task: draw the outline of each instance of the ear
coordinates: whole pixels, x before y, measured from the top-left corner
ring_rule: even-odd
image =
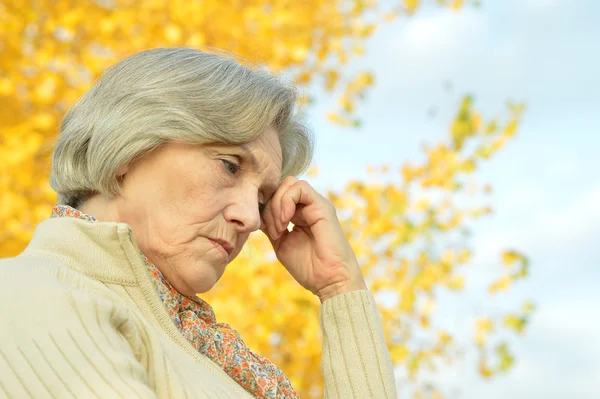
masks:
[[[122,165],[117,171],[117,177],[121,177],[125,175],[126,175],[129,170],[129,165]]]
[[[123,165],[125,166],[121,166],[117,171],[117,173],[116,175],[118,180],[121,181],[123,180],[129,169],[129,165]]]

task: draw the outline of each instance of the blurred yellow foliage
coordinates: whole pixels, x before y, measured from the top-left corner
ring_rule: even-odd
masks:
[[[509,266],[521,259],[521,255],[514,251],[507,251],[509,250],[502,252],[502,261],[504,265]]]
[[[404,5],[406,8],[407,13],[411,14],[412,13],[418,8],[420,1],[421,0],[403,0]]]
[[[106,0],[91,2],[40,0],[33,5],[19,0],[8,0],[0,3],[0,161],[0,257],[17,255],[29,241],[35,226],[47,216],[57,197],[48,184],[50,150],[62,115],[107,67],[123,57],[151,47],[176,46],[225,49],[239,55],[242,62],[264,64],[276,71],[284,71],[300,85],[319,84],[339,95],[339,109],[328,114],[331,122],[356,127],[355,109],[376,79],[368,70],[349,74],[344,66],[350,59],[364,55],[366,40],[377,27],[374,14],[387,22],[417,10],[421,2],[414,0],[394,0],[388,8],[368,0],[251,0],[242,2],[171,0]],[[435,301],[438,290],[461,291],[469,278],[463,267],[471,261],[471,251],[465,242],[437,250],[432,243],[444,243],[444,237],[466,230],[467,223],[492,211],[489,207],[461,208],[458,197],[480,164],[500,150],[517,131],[523,106],[510,104],[508,121],[486,121],[473,107],[473,98],[466,96],[450,126],[448,140],[426,148],[422,162],[404,163],[398,175],[387,166],[373,169],[373,173],[393,174],[393,183],[377,185],[352,182],[340,191],[327,193],[338,210],[339,218],[362,266],[366,278],[379,303],[388,343],[394,362],[415,379],[423,369],[432,370],[437,361],[452,359],[459,338],[440,328],[435,321]],[[212,304],[220,320],[233,324],[253,349],[273,360],[290,376],[301,397],[321,397],[319,301],[299,286],[275,259],[267,240],[258,233],[228,269],[226,275],[205,298]],[[527,259],[508,251],[501,257],[510,274],[494,286],[507,285],[527,275]],[[503,349],[494,353],[505,368],[492,369],[480,361],[480,370],[484,377],[509,368],[508,352]],[[509,314],[499,326],[520,332],[526,324]],[[483,323],[477,346],[484,352],[491,329]],[[458,9],[463,2],[438,0],[440,5]],[[438,390],[417,390],[428,397],[440,397]],[[303,95],[298,105],[310,105],[311,98]],[[488,185],[481,192],[491,192]]]
[[[501,276],[489,286],[489,292],[493,294],[499,291],[506,291],[515,282],[528,276],[529,270],[529,260],[522,254],[513,250],[508,250],[501,253],[502,262],[509,271],[508,273]]]

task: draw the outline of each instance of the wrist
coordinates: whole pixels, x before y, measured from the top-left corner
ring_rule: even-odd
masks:
[[[350,292],[361,290],[367,290],[368,288],[364,279],[361,278],[354,281],[338,282],[325,287],[317,292],[316,294],[319,298],[321,304],[328,299],[333,297],[339,295]]]

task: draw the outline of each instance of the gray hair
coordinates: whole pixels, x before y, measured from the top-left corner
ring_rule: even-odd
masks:
[[[94,193],[112,196],[121,192],[117,172],[123,166],[168,141],[202,144],[216,143],[238,145],[252,141],[272,126],[278,131],[283,154],[282,177],[301,174],[310,165],[313,149],[313,138],[309,129],[294,112],[297,95],[297,88],[266,70],[243,65],[230,56],[224,54],[203,52],[187,48],[159,48],[137,53],[115,64],[72,106],[63,119],[52,157],[51,186],[58,194],[58,202],[76,207]]]

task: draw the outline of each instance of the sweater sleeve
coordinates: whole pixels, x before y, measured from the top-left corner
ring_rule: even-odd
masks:
[[[112,301],[89,292],[89,285],[67,284],[47,274],[13,270],[8,273],[1,273],[0,316],[0,398],[157,398],[149,385],[147,373],[135,354],[137,349],[131,345],[134,329],[126,310],[115,305]]]
[[[320,322],[323,333],[323,352],[321,365],[325,382],[325,398],[330,399],[370,398],[379,399],[396,399],[397,397],[391,358],[386,345],[381,319],[372,294],[367,290],[361,290],[335,296],[327,300],[320,307]]]

